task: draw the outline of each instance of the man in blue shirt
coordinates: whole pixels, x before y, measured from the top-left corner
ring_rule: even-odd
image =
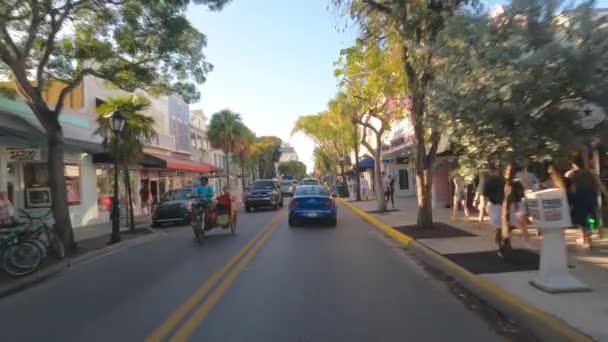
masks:
[[[208,184],[208,178],[206,177],[201,177],[200,180],[200,184],[195,188],[194,193],[196,198],[203,203],[207,204],[211,203],[214,195],[214,191],[212,186]]]
[[[200,184],[194,189],[194,193],[195,197],[198,201],[196,205],[196,211],[193,210],[193,213],[196,213],[196,217],[200,215],[204,212],[205,214],[205,222],[204,226],[207,227],[208,225],[209,209],[213,199],[214,193],[213,187],[208,184],[208,177],[200,177]]]

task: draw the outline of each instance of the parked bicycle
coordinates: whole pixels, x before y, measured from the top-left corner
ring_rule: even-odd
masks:
[[[38,269],[44,259],[44,253],[39,244],[29,241],[22,240],[21,236],[24,231],[23,224],[16,224],[8,227],[3,227],[0,231],[0,265],[7,273],[13,276],[24,276],[32,273]]]
[[[46,257],[49,250],[56,258],[63,259],[65,256],[65,248],[61,240],[53,227],[55,223],[51,209],[41,216],[36,217],[22,209],[19,209],[20,218],[28,220],[24,232],[24,240],[37,244],[43,249],[44,257]]]

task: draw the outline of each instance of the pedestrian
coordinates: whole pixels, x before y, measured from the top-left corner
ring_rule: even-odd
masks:
[[[389,191],[392,208],[395,209],[394,200],[394,190],[395,180],[393,176],[391,175],[389,175]]]
[[[479,175],[478,185],[476,190],[475,197],[473,202],[473,206],[479,210],[479,219],[480,225],[483,221],[486,213],[487,204],[487,200],[483,193],[484,193],[484,189],[485,185],[487,179],[490,175],[488,171],[482,171]]]
[[[502,257],[511,249],[510,236],[511,231],[515,229],[520,229],[526,245],[529,243],[529,235],[527,229],[528,221],[527,212],[525,204],[525,189],[520,180],[513,180],[511,187],[511,192],[506,198],[508,210],[509,210],[508,215],[506,216],[508,228],[507,236],[503,238],[502,231],[502,202],[498,209],[494,208],[493,207],[491,217],[492,223],[496,229],[496,234],[495,241],[498,247],[498,251],[497,254]]]
[[[515,174],[515,178],[519,180],[519,182],[523,185],[525,192],[535,191],[539,190],[540,183],[538,177],[533,173],[528,171],[528,164],[524,163],[521,170]]]
[[[466,188],[466,184],[464,178],[460,175],[456,173],[453,178],[454,189],[453,202],[453,218],[456,218],[459,207],[461,205],[465,214],[465,219],[468,219],[469,215],[469,211],[467,203]]]
[[[597,176],[587,169],[582,168],[582,160],[572,160],[571,165],[572,169],[566,173],[566,180],[568,195],[570,206],[572,223],[581,229],[581,237],[576,241],[580,243],[585,247],[590,247],[592,243],[591,238],[593,231],[596,227],[598,207],[597,197],[600,191],[605,192],[602,185]]]
[[[151,215],[152,195],[150,189],[150,183],[147,181],[145,181],[141,190],[140,195],[141,200],[142,204],[142,210],[144,215]]]
[[[13,206],[11,202],[8,198],[6,192],[0,192],[0,225],[4,226],[9,227],[16,223],[15,216],[15,211]]]
[[[386,172],[382,172],[382,177],[383,193],[385,201],[385,204],[387,204],[390,198],[390,178],[384,173]]]
[[[502,256],[502,243],[503,241],[501,232],[502,226],[501,214],[502,212],[502,205],[504,197],[504,179],[497,174],[496,169],[490,168],[489,174],[485,178],[483,186],[483,193],[484,198],[487,203],[486,208],[490,221],[491,225],[495,227],[497,236],[497,244],[499,244],[499,255]]]
[[[365,175],[361,175],[360,183],[360,187],[361,195],[364,199],[366,201],[368,200],[368,196],[369,186],[368,180],[363,176]]]

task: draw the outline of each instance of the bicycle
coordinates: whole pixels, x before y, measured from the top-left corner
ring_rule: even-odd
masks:
[[[20,236],[23,232],[23,223],[16,226],[14,225],[0,229],[0,264],[7,273],[13,276],[24,276],[32,273],[38,269],[44,259],[43,255],[43,251],[38,244],[28,241],[21,240]]]
[[[28,220],[27,227],[24,232],[24,239],[33,243],[38,244],[41,249],[43,249],[44,257],[46,258],[48,249],[59,259],[63,259],[65,256],[65,248],[61,240],[53,228],[55,223],[51,209],[41,216],[35,217],[23,209],[19,209],[20,217]]]
[[[202,243],[205,235],[205,230],[203,224],[205,221],[206,215],[205,215],[208,204],[204,202],[193,202],[192,216],[193,216],[192,222],[192,226],[194,233],[195,238],[198,243]]]

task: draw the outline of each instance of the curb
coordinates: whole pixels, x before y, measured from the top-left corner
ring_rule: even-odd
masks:
[[[453,278],[461,285],[478,297],[488,303],[500,312],[511,318],[543,341],[593,341],[593,339],[560,319],[539,309],[504,290],[489,281],[470,272],[421,243],[398,231],[357,207],[342,199],[337,200],[379,229],[396,240],[418,258],[428,265]]]
[[[0,286],[0,298],[8,296],[26,289],[40,283],[65,270],[91,260],[122,249],[136,246],[158,238],[161,234],[151,228],[147,228],[151,231],[151,234],[143,236],[139,238],[131,239],[90,252],[72,259],[64,259],[56,264],[27,276],[23,278],[19,278],[12,284]]]

